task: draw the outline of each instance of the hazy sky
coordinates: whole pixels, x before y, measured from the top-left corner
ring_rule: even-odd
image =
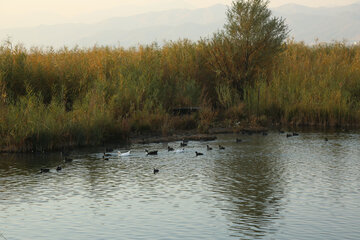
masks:
[[[72,22],[82,22],[87,23],[96,22],[114,16],[127,16],[141,13],[149,11],[157,11],[175,8],[194,8],[207,7],[219,3],[226,4],[230,4],[232,0],[0,0],[0,28],[7,28],[27,26],[34,26],[42,24],[52,24]],[[295,3],[303,5],[315,7],[322,6],[331,6],[344,5],[360,1],[360,0],[270,0],[270,7],[274,7],[289,3]]]

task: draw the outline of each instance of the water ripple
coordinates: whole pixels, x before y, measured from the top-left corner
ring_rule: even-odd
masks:
[[[360,234],[358,228],[360,216],[360,191],[359,134],[325,133],[330,141],[324,142],[324,133],[301,133],[299,137],[287,138],[274,132],[265,137],[260,135],[242,136],[243,143],[235,143],[236,135],[219,135],[215,142],[190,142],[184,153],[168,152],[165,144],[132,145],[132,156],[121,157],[116,154],[117,150],[126,151],[130,149],[116,149],[108,161],[104,160],[102,149],[88,149],[72,153],[73,162],[65,164],[59,154],[0,154],[0,231],[9,239],[115,239],[120,236],[124,239],[311,239],[356,239]],[[144,148],[159,150],[158,156],[145,156]],[[39,174],[40,168],[51,168],[49,173]],[[204,152],[203,156],[195,157],[195,151]],[[205,150],[207,143],[214,148],[210,151]],[[218,144],[225,145],[225,150],[218,150]],[[64,168],[61,172],[54,169],[60,165]],[[152,172],[154,168],[161,170],[157,175]],[[179,141],[168,145],[179,146]]]

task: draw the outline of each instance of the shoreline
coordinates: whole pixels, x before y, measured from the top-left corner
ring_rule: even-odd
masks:
[[[217,134],[243,134],[241,135],[261,134],[265,132],[275,132],[280,130],[285,132],[300,131],[300,132],[307,131],[342,132],[355,131],[360,129],[357,127],[341,127],[337,128],[333,127],[308,126],[291,126],[271,125],[270,127],[258,126],[250,126],[225,127],[214,127],[209,129],[207,133],[200,133],[197,129],[185,130],[175,130],[170,133],[165,135],[160,132],[151,131],[140,133],[132,133],[126,138],[117,138],[120,140],[112,140],[106,141],[102,144],[71,145],[66,145],[60,146],[52,150],[32,150],[26,151],[17,150],[15,146],[5,147],[0,147],[0,154],[9,153],[46,153],[66,151],[72,151],[76,149],[95,147],[115,147],[120,145],[133,144],[139,144],[162,143],[181,141],[213,141],[217,139]]]
[[[172,133],[165,136],[160,133],[153,132],[145,134],[141,134],[130,136],[129,142],[132,144],[134,143],[137,144],[162,143],[178,141],[213,141],[217,139],[216,134],[235,134],[239,133],[248,134],[258,134],[269,131],[269,128],[258,126],[255,127],[216,127],[209,129],[207,133],[200,133],[196,130],[176,130]]]
[[[228,127],[215,127],[217,128],[212,128],[206,133],[200,133],[197,129],[187,130],[175,130],[169,134],[165,135],[160,132],[149,131],[142,133],[131,133],[129,137],[124,140],[114,140],[106,141],[102,144],[92,144],[72,146],[70,145],[60,146],[55,149],[51,150],[32,150],[26,151],[16,150],[15,146],[5,147],[0,147],[0,153],[41,153],[52,152],[71,151],[75,149],[85,148],[92,147],[102,147],[106,148],[126,144],[142,144],[159,143],[163,143],[179,141],[213,141],[217,139],[216,134],[232,134],[244,132],[249,133],[261,133],[265,131],[267,132],[269,128],[259,127],[254,127],[252,128],[248,127],[244,128]]]

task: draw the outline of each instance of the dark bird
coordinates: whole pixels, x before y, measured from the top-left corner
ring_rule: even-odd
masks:
[[[154,174],[159,173],[159,169],[154,168],[154,172],[153,170]]]
[[[50,169],[46,168],[41,168],[40,171],[40,173],[46,173],[50,172]]]
[[[69,157],[65,157],[64,161],[67,162],[72,162],[73,160],[73,159]]]
[[[169,146],[168,147],[168,151],[174,151],[174,148],[173,148]]]
[[[203,155],[203,153],[195,151],[197,157],[198,156]]]
[[[109,160],[109,158],[105,156],[108,156],[104,154],[106,153],[104,153],[103,158],[102,156],[103,160]]]
[[[62,169],[61,165],[60,167],[59,165],[56,169],[56,171],[61,171]]]
[[[104,157],[106,157],[113,156],[109,153],[105,153],[104,151]]]
[[[294,135],[287,133],[289,134],[286,134],[287,139],[288,137],[292,137]]]
[[[295,132],[293,132],[293,136],[299,136],[299,134]]]
[[[186,144],[184,141],[180,143],[180,147],[184,147],[187,146],[187,142]]]
[[[242,139],[238,138],[236,138],[236,141],[237,143],[242,142]]]
[[[155,151],[148,151],[146,148],[145,153],[146,151],[147,155],[157,155],[158,151],[157,150]]]
[[[219,144],[219,149],[222,150],[226,149],[225,148],[224,146],[220,145]]]
[[[212,150],[212,149],[208,144],[207,146],[207,150]]]

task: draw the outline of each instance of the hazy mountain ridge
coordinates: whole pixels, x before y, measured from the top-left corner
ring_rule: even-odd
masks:
[[[328,8],[324,7],[318,8],[312,8],[294,4],[288,4],[272,10],[274,15],[284,17],[291,30],[290,35],[297,41],[304,41],[307,43],[314,43],[316,39],[320,42],[326,42],[348,40],[349,42],[360,41],[360,2],[351,5]]]
[[[225,12],[227,7],[224,5],[216,5],[209,8],[195,9],[197,10],[178,9],[156,12],[147,13],[126,17],[111,18],[95,24],[72,24],[42,25],[37,27],[27,28],[17,28],[0,30],[0,39],[2,40],[10,36],[13,41],[23,43],[27,46],[49,46],[60,47],[65,45],[70,46],[78,45],[88,47],[95,44],[102,45],[118,45],[119,42],[123,47],[135,46],[139,43],[150,43],[154,41],[163,42],[163,39],[170,40],[176,40],[180,38],[188,38],[192,40],[197,40],[216,31],[223,26],[225,19]]]
[[[208,24],[214,22],[222,21],[223,23],[225,20],[225,12],[227,7],[224,5],[218,4],[220,5],[215,5],[209,8],[204,8],[192,10],[184,9],[177,9],[159,12],[151,12],[139,15],[136,15],[128,17],[111,18],[107,20],[101,22],[96,24],[105,27],[112,27],[117,26],[117,27],[125,30],[148,27],[151,26],[158,26],[162,25],[171,26],[177,26],[186,23]]]
[[[179,25],[175,27],[163,25],[161,26],[153,26],[131,30],[122,30],[115,33],[112,31],[104,31],[81,39],[75,43],[79,44],[81,46],[91,46],[95,43],[103,45],[135,46],[138,44],[149,44],[155,41],[160,44],[165,41],[182,39],[185,38],[193,40],[197,40],[201,37],[205,37],[214,32],[222,27],[223,23],[205,24],[188,23]],[[112,40],[114,39],[119,39],[116,41]]]
[[[19,42],[24,43],[26,47],[33,46],[48,46],[61,47],[65,45],[71,47],[77,45],[81,47],[89,47],[95,44],[102,45],[120,45],[126,47],[150,43],[156,41],[160,44],[165,40],[177,40],[181,38],[188,38],[195,41],[203,37],[209,36],[214,32],[221,28],[225,22],[227,6],[219,4],[211,7],[192,10],[184,9],[178,9],[163,11],[146,13],[127,17],[115,17],[93,24],[68,24],[44,25],[28,28],[0,29],[0,39],[3,40],[10,36],[13,42]],[[313,43],[316,39],[321,42],[330,42],[334,40],[341,41],[345,39],[351,42],[356,41],[360,41],[360,2],[352,5],[329,8],[314,8],[293,4],[289,4],[276,8],[272,9],[274,15],[285,18],[291,31],[290,36],[295,38],[296,41],[304,41],[309,44]]]

